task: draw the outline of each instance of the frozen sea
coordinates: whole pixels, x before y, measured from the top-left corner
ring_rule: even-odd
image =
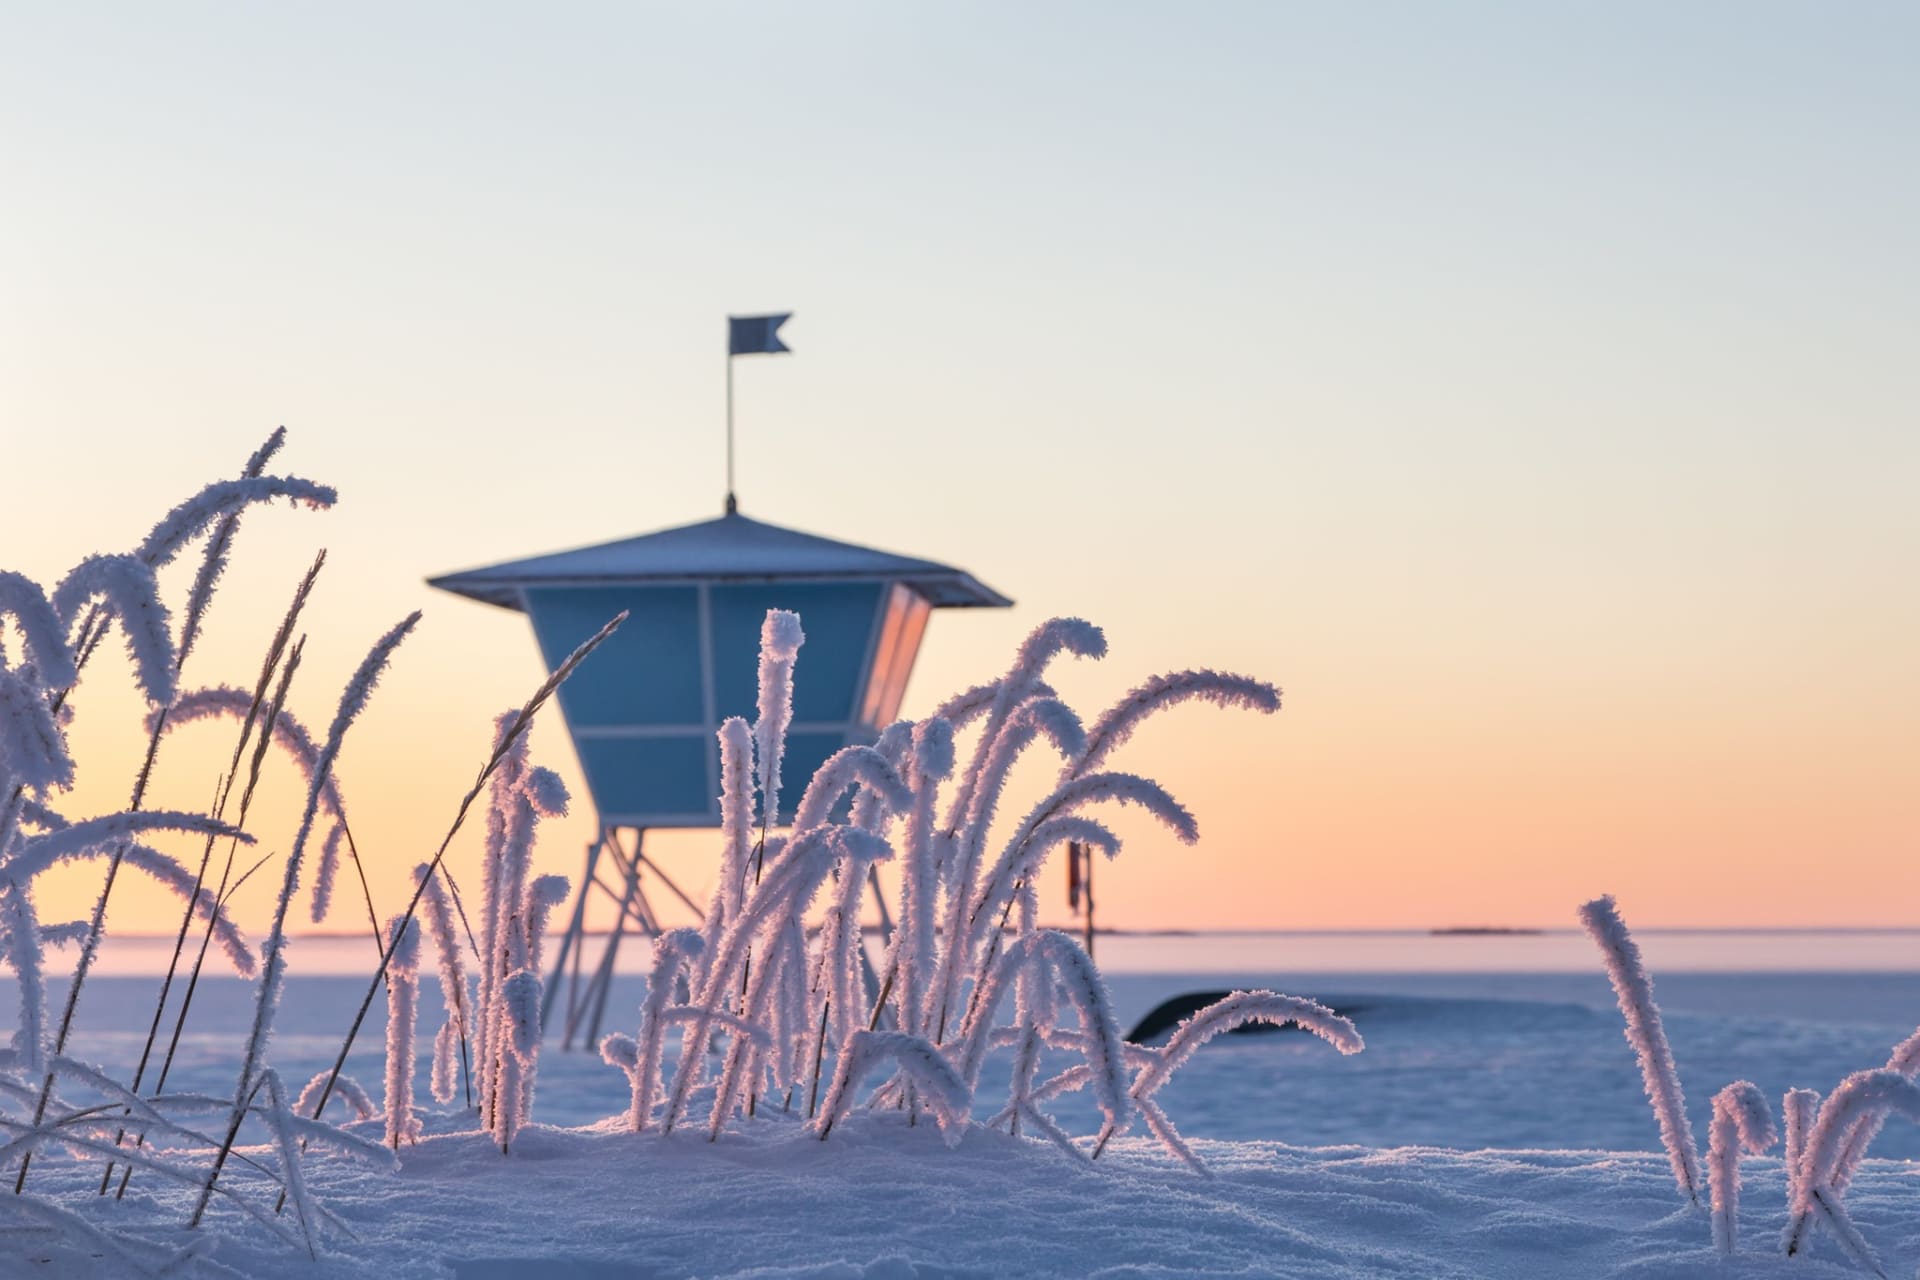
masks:
[[[1352,1017],[1367,1041],[1365,1053],[1348,1058],[1299,1033],[1238,1035],[1213,1042],[1161,1095],[1189,1136],[1318,1145],[1653,1149],[1659,1144],[1616,1006],[1590,939],[1574,930],[1522,935],[1435,935],[1407,932],[1102,935],[1095,949],[1125,1029],[1165,997],[1186,993],[1262,987],[1317,999]],[[1699,1131],[1704,1134],[1710,1097],[1725,1083],[1745,1077],[1776,1099],[1788,1086],[1826,1090],[1850,1071],[1883,1064],[1889,1049],[1920,1025],[1920,930],[1871,931],[1642,931],[1638,934]],[[289,991],[272,1050],[274,1063],[296,1084],[330,1063],[368,979],[373,944],[365,937],[306,937],[291,947]],[[111,939],[81,1006],[77,1046],[82,1055],[128,1074],[136,1062],[171,939]],[[229,976],[202,983],[170,1084],[189,1091],[230,1092],[236,1040],[244,1034],[251,986]],[[591,1052],[563,1052],[554,1026],[543,1062],[536,1118],[559,1126],[591,1123],[623,1109],[626,1079]],[[633,1031],[645,982],[646,947],[628,940],[601,1031]],[[377,1001],[348,1069],[377,1093],[384,1040],[383,1001]],[[1875,1154],[1920,1159],[1920,1128],[1889,1127]],[[441,1017],[435,982],[423,984],[422,1052]],[[1091,1129],[1070,1098],[1060,1103],[1060,1118]],[[11,1018],[11,986],[0,988],[0,1016]]]

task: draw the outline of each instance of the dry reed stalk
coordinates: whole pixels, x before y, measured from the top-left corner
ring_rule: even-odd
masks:
[[[304,635],[288,649],[272,699],[266,703],[260,731],[250,763],[248,784],[243,791],[236,826],[243,828],[280,708],[285,705],[292,679],[300,665],[305,641]],[[155,1094],[163,1091],[174,1061],[212,939],[212,927],[204,929],[154,1086]],[[265,857],[234,879],[233,872],[237,841],[230,840],[226,860],[214,897],[216,905],[224,904],[246,879],[266,861]],[[123,1198],[132,1171],[131,1166],[124,1170],[115,1198]],[[112,1169],[110,1165],[103,1178],[102,1192]],[[136,1147],[144,1142],[144,1132],[136,1142]],[[161,1008],[156,1009],[156,1029]],[[164,1008],[165,986],[160,1003]],[[174,969],[170,964],[169,983]],[[206,859],[203,855],[203,877]]]
[[[263,1065],[266,1043],[284,986],[285,921],[298,885],[300,867],[328,781],[348,730],[364,709],[395,650],[419,622],[421,615],[417,610],[379,637],[344,687],[324,746],[312,768],[300,824],[288,853],[271,926],[261,948],[261,972],[253,1019],[235,1093],[235,1102],[228,1128],[188,1225],[198,1227],[245,1117],[247,1089]],[[384,975],[391,947],[384,949],[381,970]]]

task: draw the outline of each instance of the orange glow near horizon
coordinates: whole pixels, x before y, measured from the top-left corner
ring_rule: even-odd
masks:
[[[1920,871],[1905,854],[1913,804],[1901,778],[1901,726],[1860,712],[1870,691],[1841,671],[1818,683],[1776,680],[1727,654],[1659,687],[1616,673],[1529,662],[1525,643],[1469,655],[1438,626],[1396,659],[1296,641],[1297,655],[1268,663],[1216,661],[1205,628],[1189,614],[1188,665],[1238,665],[1283,679],[1286,708],[1271,718],[1190,705],[1150,720],[1115,765],[1160,779],[1199,816],[1203,840],[1191,849],[1124,811],[1113,816],[1128,848],[1098,875],[1101,923],[1120,928],[1420,928],[1455,925],[1564,926],[1584,898],[1613,891],[1638,925],[1909,925],[1920,919]],[[404,902],[411,866],[429,857],[486,750],[491,714],[519,702],[543,675],[525,619],[418,590],[428,613],[349,737],[339,771],[376,904],[383,916]],[[217,604],[206,650],[189,665],[185,686],[202,684],[216,665],[228,683],[252,683],[248,643],[263,643],[299,560],[286,538],[346,517],[273,511],[250,518],[272,535],[241,545],[233,581]],[[138,701],[117,645],[107,645],[76,692],[73,733],[83,781],[61,805],[77,816],[120,806],[141,752]],[[330,565],[304,625],[313,635],[293,700],[303,721],[323,733],[339,683],[388,620],[355,608],[347,554]],[[1035,612],[1013,617],[945,614],[935,620],[906,708],[922,714],[946,692],[996,671]],[[1062,660],[1049,677],[1087,718],[1172,657],[1165,631],[1136,615],[1109,627],[1112,655],[1100,664]],[[227,763],[236,726],[224,721],[179,728],[161,750],[149,807],[201,808]],[[533,740],[537,758],[561,770],[577,797],[573,815],[544,826],[538,865],[575,879],[593,820],[560,720],[549,710]],[[250,824],[265,852],[283,852],[297,819],[298,785],[289,762],[272,758]],[[710,891],[714,832],[650,832],[647,848],[696,900]],[[172,898],[132,873],[116,891],[115,929],[166,933],[178,919]],[[45,921],[82,917],[100,880],[93,867],[65,870],[42,887]],[[367,927],[361,889],[344,868],[323,930],[357,932]],[[1000,819],[1004,831],[1053,777],[1038,754],[1016,774]],[[262,926],[279,879],[277,857],[244,889],[236,907],[247,925]],[[457,878],[474,881],[480,823],[475,813],[449,860]],[[1048,868],[1042,913],[1064,921],[1064,869]],[[198,840],[158,841],[192,865]],[[1818,874],[1836,864],[1864,869],[1859,876]],[[1858,887],[1868,867],[1877,889],[1864,901]],[[684,914],[656,889],[669,918]],[[303,892],[296,927],[309,929]]]
[[[911,716],[1004,669],[1024,634],[1054,614],[1104,626],[1112,653],[1049,677],[1090,718],[1150,674],[1201,665],[1276,681],[1286,706],[1271,718],[1188,706],[1149,722],[1114,764],[1158,779],[1195,812],[1202,840],[1189,849],[1124,813],[1120,861],[1097,871],[1100,921],[1127,928],[1571,926],[1579,902],[1612,891],[1632,925],[1920,925],[1920,430],[1916,337],[1920,9],[1674,6],[1505,6],[1496,19],[1443,6],[1034,6],[761,7],[586,5],[562,24],[516,8],[391,6],[378,28],[332,6],[231,6],[190,21],[154,6],[16,6],[0,45],[0,566],[50,585],[86,554],[132,548],[161,514],[287,425],[279,469],[339,486],[336,510],[250,513],[186,684],[248,684],[296,578],[327,547],[293,706],[318,733],[366,646],[406,613],[426,610],[346,744],[339,769],[378,914],[395,910],[489,747],[491,722],[545,676],[526,618],[429,590],[428,576],[715,517],[733,479],[747,516],[963,568],[1018,605],[933,615],[901,706]],[[76,693],[77,817],[124,806],[144,740],[116,636]],[[200,809],[228,762],[230,726],[200,724],[165,745],[149,803]],[[558,714],[547,712],[533,750],[574,786],[576,813],[544,828],[539,869],[575,877],[594,821]],[[791,311],[785,355],[744,360],[724,382],[724,316]],[[657,832],[648,846],[695,897],[711,885],[715,834]],[[274,761],[249,827],[282,854],[296,818],[289,765]],[[174,907],[136,874],[116,891],[115,927],[164,933]],[[42,884],[41,917],[72,920],[92,903],[99,869],[80,866]],[[239,896],[242,922],[259,929],[276,885],[265,870]],[[1051,770],[1024,768],[1001,814],[1011,823]],[[368,927],[350,881],[323,927]],[[470,822],[451,864],[470,881],[482,824]],[[1062,874],[1050,867],[1044,914],[1063,918]],[[177,608],[192,572],[183,561],[164,584]]]

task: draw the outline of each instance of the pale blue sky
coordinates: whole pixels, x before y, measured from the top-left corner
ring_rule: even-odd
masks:
[[[1759,737],[1780,780],[1805,776],[1805,751],[1911,781],[1914,758],[1920,294],[1920,10],[1904,5],[772,5],[46,6],[0,5],[0,423],[15,476],[86,475],[85,525],[65,484],[6,484],[5,562],[43,574],[120,541],[204,475],[227,472],[275,422],[292,429],[288,466],[341,484],[347,501],[320,526],[286,517],[254,532],[264,603],[316,539],[334,547],[343,632],[315,643],[341,668],[382,620],[428,602],[420,672],[391,696],[411,713],[475,718],[519,695],[535,659],[522,622],[423,592],[424,575],[718,513],[723,314],[791,308],[793,357],[740,364],[741,503],[750,514],[962,564],[1021,602],[1011,615],[936,618],[908,709],[988,672],[1039,617],[1079,611],[1114,631],[1113,670],[1087,686],[1101,697],[1151,669],[1205,662],[1266,673],[1289,687],[1290,709],[1272,724],[1169,728],[1168,783],[1193,752],[1239,753],[1216,779],[1271,778],[1320,818],[1276,837],[1291,857],[1364,876],[1368,859],[1491,849],[1486,875],[1538,891],[1514,911],[1547,918],[1568,890],[1528,870],[1581,826],[1675,774],[1712,780],[1706,815],[1658,811],[1630,833],[1651,883],[1676,845],[1734,860],[1755,838],[1737,820]],[[1484,816],[1546,752],[1569,787],[1562,830],[1437,817],[1388,830],[1353,805],[1431,781],[1437,759]],[[1826,831],[1845,857],[1911,860],[1916,806],[1809,789],[1802,809],[1766,821],[1782,860]],[[1232,799],[1209,832],[1223,860],[1273,836],[1274,814]],[[1675,759],[1620,764],[1647,740],[1689,744]],[[1573,743],[1594,731],[1618,747],[1600,769]],[[235,604],[233,663],[258,641]],[[1319,891],[1365,897],[1330,870]]]

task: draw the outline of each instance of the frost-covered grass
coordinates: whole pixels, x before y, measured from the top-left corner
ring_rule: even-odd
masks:
[[[90,557],[48,591],[17,574],[0,574],[0,610],[14,623],[0,650],[0,953],[17,976],[18,1033],[0,1060],[0,1162],[16,1165],[15,1196],[33,1196],[32,1158],[43,1149],[85,1153],[105,1164],[94,1195],[123,1201],[133,1177],[195,1188],[186,1226],[197,1229],[217,1202],[313,1258],[346,1230],[309,1178],[309,1164],[344,1155],[390,1168],[424,1130],[414,1083],[423,930],[437,949],[443,1013],[428,1088],[440,1102],[454,1097],[456,1049],[464,1114],[508,1160],[532,1123],[541,1041],[541,944],[547,917],[568,893],[564,879],[530,874],[537,823],[569,803],[559,777],[527,759],[527,726],[558,685],[623,619],[617,617],[562,664],[523,707],[498,719],[491,751],[402,911],[377,910],[334,771],[353,726],[420,615],[410,614],[377,639],[342,690],[326,734],[311,734],[289,708],[304,649],[305,606],[325,556],[299,581],[251,689],[179,681],[248,504],[280,496],[325,506],[334,495],[322,485],[263,473],[285,438],[276,431],[233,481],[214,485],[172,512],[133,553]],[[1139,1119],[1168,1152],[1205,1171],[1156,1095],[1207,1039],[1248,1021],[1299,1024],[1350,1054],[1363,1047],[1353,1024],[1320,1004],[1269,992],[1240,993],[1194,1016],[1164,1047],[1126,1044],[1098,968],[1072,937],[1037,926],[1035,879],[1058,848],[1077,841],[1115,857],[1121,840],[1100,816],[1111,805],[1138,806],[1183,843],[1197,838],[1195,818],[1155,781],[1109,767],[1112,756],[1152,714],[1190,700],[1271,713],[1280,693],[1260,680],[1199,670],[1151,679],[1088,726],[1043,680],[1054,659],[1103,657],[1105,636],[1080,619],[1056,619],[1033,631],[1004,676],[956,696],[925,720],[891,725],[874,745],[840,750],[810,780],[781,777],[804,633],[799,616],[773,609],[763,627],[756,718],[723,727],[722,874],[702,924],[659,940],[660,981],[641,1007],[636,1036],[609,1036],[601,1051],[630,1081],[629,1140],[643,1149],[694,1128],[710,1142],[760,1128],[823,1142],[874,1115],[915,1128],[929,1118],[950,1146],[980,1127],[1036,1136],[1088,1166]],[[154,874],[185,898],[178,935],[131,1079],[93,1069],[67,1049],[121,867]],[[343,853],[356,872],[377,965],[330,1069],[289,1074],[274,1065],[274,1032],[286,989],[288,928],[303,894],[313,921],[328,914]],[[77,770],[66,740],[68,704],[108,628],[123,631],[148,710],[146,755],[128,812],[77,819],[59,810]],[[246,1031],[235,1043],[231,1096],[166,1089],[213,938],[246,976],[258,969]],[[239,722],[232,758],[208,813],[143,811],[148,775],[172,728],[216,716]],[[275,747],[299,767],[306,797],[290,840],[254,857],[250,802]],[[44,931],[35,911],[33,881],[53,865],[88,856],[107,864],[92,918]],[[388,1019],[377,1139],[325,1120],[336,1093],[354,1117],[371,1109],[370,1092],[343,1069],[383,987]],[[486,795],[476,932],[445,858],[468,813]],[[278,881],[270,923],[256,952],[224,916],[232,891],[258,872]],[[1039,751],[1056,761],[1057,785],[1023,817],[997,812],[1015,764]],[[902,884],[875,968],[862,918],[873,865],[898,859]],[[156,571],[199,538],[206,547],[178,628],[162,598]],[[45,994],[48,940],[79,940],[78,960],[57,1019]],[[149,830],[203,835],[195,871],[136,841]],[[1097,1131],[1073,1135],[1053,1115],[1055,1100],[1083,1090],[1099,1111]],[[217,1266],[200,1246],[155,1260],[160,1270]],[[1003,1092],[981,1079],[991,1053],[1015,1047]],[[266,1198],[228,1174],[264,1174]]]
[[[1824,1226],[1850,1260],[1875,1276],[1887,1275],[1876,1252],[1855,1223],[1844,1199],[1852,1179],[1887,1118],[1896,1114],[1920,1123],[1920,1033],[1919,1029],[1895,1046],[1885,1068],[1851,1072],[1821,1101],[1815,1092],[1795,1086],[1781,1096],[1788,1150],[1784,1191],[1790,1213],[1780,1244],[1787,1257],[1803,1257],[1814,1225]],[[1579,917],[1600,948],[1640,1069],[1679,1190],[1692,1209],[1701,1208],[1702,1174],[1676,1063],[1640,952],[1609,895],[1583,905]],[[1707,1177],[1713,1244],[1723,1256],[1736,1252],[1743,1151],[1757,1156],[1780,1140],[1766,1097],[1748,1080],[1737,1080],[1721,1089],[1713,1098]]]
[[[131,553],[90,556],[49,589],[13,572],[0,572],[0,954],[15,976],[16,1031],[0,1062],[0,1164],[13,1172],[13,1212],[46,1211],[33,1163],[42,1152],[89,1155],[104,1166],[93,1194],[119,1202],[133,1179],[195,1189],[187,1224],[196,1228],[212,1205],[237,1208],[273,1237],[314,1257],[337,1222],[310,1193],[306,1164],[334,1155],[394,1167],[392,1149],[413,1134],[411,1026],[418,933],[411,920],[426,885],[384,931],[359,862],[333,766],[380,678],[420,615],[407,616],[376,641],[343,690],[327,734],[316,740],[288,707],[305,643],[295,636],[325,553],[301,580],[277,628],[251,694],[221,685],[185,690],[180,682],[248,506],[278,498],[327,507],[335,493],[309,480],[264,474],[285,436],[277,430],[247,462],[239,480],[215,483],[171,511]],[[270,1053],[286,979],[287,928],[297,896],[310,892],[314,920],[325,914],[343,843],[359,877],[379,966],[367,998],[401,959],[388,987],[395,1013],[386,1146],[319,1119],[336,1088],[362,1113],[367,1093],[335,1067],[295,1095]],[[565,805],[557,778],[522,767],[530,717],[604,631],[499,728],[493,753],[454,818],[449,843],[477,793],[492,777],[499,849],[517,856],[518,875],[490,942],[504,944],[500,1010],[512,1007],[517,1025],[489,1043],[485,1067],[507,1056],[503,1126],[524,1121],[538,1039],[528,1034],[526,988],[534,987],[531,1025],[537,1029],[539,924],[564,887],[525,878],[533,831],[513,804]],[[124,867],[148,874],[183,898],[180,925],[136,1065],[124,1077],[100,1071],[69,1051],[116,884]],[[125,812],[83,817],[63,810],[78,769],[66,736],[84,673],[113,628],[124,634],[138,687],[148,703],[145,756]],[[241,975],[257,976],[247,1030],[234,1044],[231,1098],[167,1089],[168,1077],[214,940]],[[240,721],[233,757],[207,814],[146,809],[148,779],[170,728],[218,714]],[[254,856],[249,807],[270,749],[276,742],[301,769],[306,802],[285,849]],[[36,909],[35,884],[51,868],[83,858],[104,863],[100,892],[88,919],[44,927]],[[263,869],[279,881],[271,922],[257,951],[241,935],[224,910],[233,890]],[[173,1255],[91,1228],[95,1243],[157,1272],[218,1268],[201,1244]],[[162,599],[159,572],[197,541],[204,547],[179,619]],[[77,959],[58,1006],[47,997],[48,943],[77,942]],[[155,831],[205,836],[196,870],[141,842]],[[267,1178],[268,1198],[222,1180],[231,1163]],[[428,909],[437,927],[443,897],[459,902],[450,881]],[[242,1150],[243,1130],[269,1139],[265,1150]],[[322,822],[317,876],[307,868]],[[460,1006],[453,1021],[464,1037],[468,1011]],[[364,1003],[339,1057],[350,1051]],[[489,877],[487,903],[499,901]]]
[[[1102,817],[1113,806],[1138,806],[1181,843],[1197,839],[1196,819],[1158,782],[1108,767],[1112,756],[1150,715],[1188,701],[1267,712],[1279,709],[1279,690],[1252,678],[1195,670],[1148,680],[1088,726],[1044,681],[1055,659],[1103,657],[1105,636],[1081,619],[1053,619],[1030,634],[1004,676],[953,697],[928,718],[888,726],[874,747],[850,746],[829,757],[793,803],[782,804],[784,741],[805,635],[800,617],[774,609],[763,624],[756,723],[730,719],[721,729],[722,869],[701,929],[670,932],[656,946],[658,981],[641,1008],[636,1035],[608,1035],[601,1054],[631,1082],[630,1126],[638,1138],[699,1128],[710,1141],[776,1110],[824,1142],[856,1111],[899,1114],[910,1128],[929,1118],[949,1144],[959,1142],[973,1123],[1043,1138],[1073,1160],[1091,1163],[1136,1121],[1197,1172],[1206,1169],[1154,1095],[1207,1039],[1248,1022],[1300,1025],[1350,1055],[1364,1046],[1351,1021],[1312,1001],[1266,992],[1242,992],[1197,1013],[1162,1048],[1124,1042],[1101,973],[1074,938],[1038,926],[1036,881],[1056,849],[1077,842],[1117,856],[1122,841]],[[1016,763],[1040,754],[1058,771],[1055,786],[1022,816],[1000,815],[1001,798]],[[879,965],[870,957],[861,911],[876,862],[900,862],[898,897],[883,917]],[[1052,1115],[1053,1099],[1085,1090],[1101,1117],[1095,1133],[1072,1135]],[[990,1051],[1014,1048],[1005,1088],[982,1077]],[[677,1065],[667,1072],[662,1047],[670,1034],[679,1038]],[[1079,1060],[1041,1073],[1044,1049]],[[964,767],[958,743],[972,735]]]

